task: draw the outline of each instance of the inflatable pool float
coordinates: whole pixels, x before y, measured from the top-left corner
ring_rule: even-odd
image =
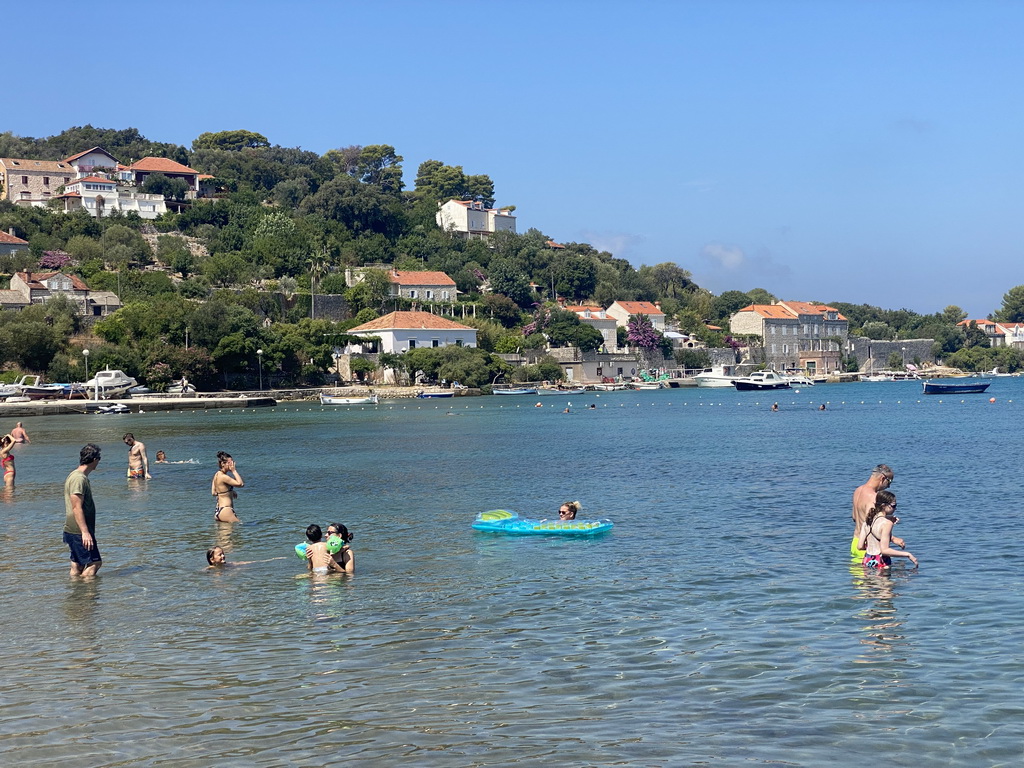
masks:
[[[563,521],[557,520],[538,520],[522,518],[516,513],[505,510],[491,510],[480,513],[472,525],[474,530],[520,535],[556,535],[585,536],[603,533],[612,529],[613,523],[609,520],[586,520],[580,519]]]

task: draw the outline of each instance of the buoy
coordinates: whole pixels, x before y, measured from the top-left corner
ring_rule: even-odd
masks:
[[[990,404],[991,403],[995,403],[996,401],[997,400],[993,397],[989,399]]]

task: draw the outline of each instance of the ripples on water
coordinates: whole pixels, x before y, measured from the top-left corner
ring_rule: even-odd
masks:
[[[576,396],[574,407],[597,402],[597,413],[480,398],[441,407],[411,404],[336,411],[290,405],[270,411],[37,419],[26,425],[35,442],[18,450],[19,487],[2,499],[4,670],[0,691],[0,763],[5,765],[302,766],[338,761],[358,765],[856,765],[883,760],[899,765],[1019,765],[1024,757],[1018,450],[1024,382],[998,380],[986,398],[923,399],[912,384],[836,385],[773,398],[728,392],[673,391]],[[880,460],[894,465],[904,535],[923,567],[882,576],[849,565],[849,495]],[[105,447],[103,467],[93,475],[105,566],[93,583],[69,583],[59,531],[63,516],[60,485],[87,440]],[[468,526],[476,511],[499,506],[549,515],[567,498],[584,501],[583,516],[613,517],[615,532],[587,542],[473,533]],[[358,575],[312,582],[291,552],[309,522],[343,522],[355,531]],[[232,452],[246,481],[237,506],[245,524],[217,531],[208,486],[219,449]],[[125,481],[121,434],[127,430],[176,459],[197,458],[201,465],[156,465],[148,485]],[[261,562],[207,572],[204,551],[218,541],[230,549],[229,560]]]

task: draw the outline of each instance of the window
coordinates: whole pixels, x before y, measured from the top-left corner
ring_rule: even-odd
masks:
[[[429,300],[433,298],[433,292],[430,290],[426,290],[425,293],[425,297],[428,301]]]
[[[450,292],[446,290],[441,292],[442,300],[446,301],[450,299]]]
[[[773,343],[771,346],[771,351],[773,355],[776,354],[777,350],[777,348],[776,350],[777,345]]]
[[[409,292],[409,298],[414,299],[417,297],[417,291],[414,289],[410,289]]]
[[[416,348],[416,341],[415,339],[411,339],[409,340],[408,349],[412,349]]]
[[[432,348],[437,348],[441,345],[438,339],[432,339],[431,344]]]
[[[70,177],[64,177],[64,184],[66,184],[70,183],[71,180]]]
[[[28,185],[29,181],[29,177],[27,176],[22,176],[21,178],[23,186],[24,185]]]
[[[50,184],[50,179],[48,176],[44,176],[43,179],[43,184],[47,186]]]
[[[461,347],[465,344],[464,343],[462,339],[458,339],[454,342],[456,346]]]

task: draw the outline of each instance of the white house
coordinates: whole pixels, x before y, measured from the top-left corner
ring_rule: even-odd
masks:
[[[440,205],[436,217],[437,224],[446,231],[458,234],[468,239],[483,238],[497,232],[505,231],[516,233],[516,217],[506,210],[485,208],[481,202],[450,200]]]
[[[390,295],[394,296],[423,301],[439,301],[448,302],[456,300],[457,294],[455,281],[442,271],[400,271],[392,268],[389,272],[390,290]]]
[[[476,347],[476,329],[458,323],[448,318],[421,311],[397,311],[350,329],[347,333],[358,336],[381,338],[379,351],[390,353],[401,353],[414,348],[456,346]],[[361,348],[345,350],[351,353],[363,352],[361,345],[355,345]]]
[[[75,171],[76,178],[82,178],[99,173],[115,173],[120,163],[110,153],[100,147],[94,147],[66,158],[63,162],[71,166]]]
[[[655,330],[664,333],[665,329],[665,316],[661,309],[660,304],[644,301],[615,301],[606,311],[608,316],[614,318],[619,326],[626,327],[631,317],[640,314],[647,316]]]
[[[73,181],[65,186],[65,193],[59,197],[64,203],[65,212],[82,207],[95,217],[102,217],[111,215],[113,211],[129,212],[134,210],[142,219],[154,219],[167,211],[164,196],[156,194],[147,194],[120,187],[117,182],[96,176],[88,176]]]
[[[576,314],[581,322],[598,330],[602,335],[605,349],[612,351],[617,349],[617,320],[609,315],[602,307],[591,305],[574,306],[570,305],[564,308]]]

